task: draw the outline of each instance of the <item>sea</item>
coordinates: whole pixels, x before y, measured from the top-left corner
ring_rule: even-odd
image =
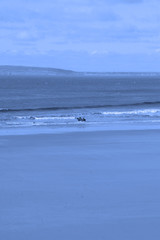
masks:
[[[8,134],[12,131],[22,132],[26,131],[33,132],[46,132],[69,131],[76,130],[80,131],[98,129],[118,130],[125,129],[160,129],[160,73],[103,73],[65,74],[28,74],[21,72],[21,74],[10,74],[6,73],[0,74],[0,134]],[[87,119],[85,122],[77,121],[79,117]]]

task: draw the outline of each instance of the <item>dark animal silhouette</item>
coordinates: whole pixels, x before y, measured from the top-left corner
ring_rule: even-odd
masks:
[[[77,119],[78,121],[85,122],[87,120],[84,118],[78,117]]]

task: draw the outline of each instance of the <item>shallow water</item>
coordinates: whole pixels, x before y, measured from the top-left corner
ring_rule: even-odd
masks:
[[[43,239],[51,240],[55,239],[62,240],[70,239],[85,240],[104,240],[108,239],[117,240],[143,240],[160,240],[160,234],[159,228],[160,220],[160,193],[159,189],[160,175],[160,163],[159,159],[160,153],[160,131],[117,131],[91,132],[56,134],[45,134],[22,136],[6,136],[0,137],[0,150],[1,154],[0,161],[0,195],[0,239],[9,240],[45,240]]]

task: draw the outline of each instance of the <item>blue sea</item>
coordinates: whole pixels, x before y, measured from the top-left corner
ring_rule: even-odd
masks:
[[[156,73],[132,73],[86,74],[59,74],[52,75],[42,74],[28,74],[21,72],[21,74],[0,74],[0,127],[2,132],[11,129],[29,129],[31,130],[42,129],[55,132],[58,129],[66,130],[73,129],[85,129],[102,128],[114,130],[115,129],[147,129],[160,128],[160,75]],[[85,118],[87,122],[80,122],[76,119],[79,117]]]

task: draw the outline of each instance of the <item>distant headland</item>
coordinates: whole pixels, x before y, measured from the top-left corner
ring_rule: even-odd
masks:
[[[0,75],[65,75],[76,74],[76,72],[69,70],[60,69],[54,68],[36,67],[26,66],[18,66],[2,65],[4,66],[0,66]]]
[[[160,75],[160,72],[78,72],[70,70],[61,69],[57,68],[37,67],[27,66],[18,66],[4,65],[0,65],[0,76],[15,76],[19,75],[19,76],[23,75],[30,76],[76,76],[74,75],[83,76],[97,76],[95,75],[109,76],[113,75],[116,76],[127,76],[131,75],[142,76],[155,76]]]

